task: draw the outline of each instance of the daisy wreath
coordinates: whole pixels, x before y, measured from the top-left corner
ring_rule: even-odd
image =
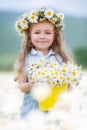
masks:
[[[41,8],[37,10],[31,10],[30,12],[23,14],[21,18],[16,21],[16,29],[21,36],[29,27],[30,23],[39,23],[37,22],[42,21],[46,20],[52,23],[53,24],[57,27],[61,29],[63,28],[63,22],[64,14],[62,13],[56,13],[51,9]]]

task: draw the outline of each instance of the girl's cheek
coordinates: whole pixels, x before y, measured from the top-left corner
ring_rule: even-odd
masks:
[[[38,38],[40,36],[35,34],[34,37],[34,38]]]

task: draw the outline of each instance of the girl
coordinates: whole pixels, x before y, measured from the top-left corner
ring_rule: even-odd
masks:
[[[21,117],[24,118],[28,114],[30,110],[37,109],[39,109],[39,106],[37,101],[32,98],[29,94],[30,91],[34,84],[34,82],[29,80],[27,73],[26,67],[30,64],[37,63],[42,58],[44,58],[44,62],[48,60],[52,61],[50,62],[56,61],[60,64],[64,63],[62,62],[68,63],[66,62],[71,61],[71,58],[68,56],[63,48],[64,44],[63,33],[62,35],[63,21],[63,14],[58,14],[54,13],[54,11],[50,9],[46,9],[42,8],[34,12],[33,10],[28,13],[23,15],[23,18],[18,20],[16,23],[16,27],[19,33],[24,35],[24,39],[21,50],[18,57],[17,61],[15,65],[15,70],[16,68],[17,75],[15,78],[16,81],[18,81],[19,87],[19,88],[24,94],[24,98],[22,107],[21,112]]]

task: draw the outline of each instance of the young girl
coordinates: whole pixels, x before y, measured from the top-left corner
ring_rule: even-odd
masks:
[[[68,56],[63,48],[64,44],[63,33],[62,35],[63,21],[63,15],[62,13],[58,14],[53,11],[54,10],[42,8],[41,9],[34,11],[36,10],[32,10],[28,13],[23,15],[21,20],[20,18],[16,23],[16,27],[19,33],[23,35],[24,35],[24,39],[21,50],[18,57],[17,61],[15,65],[15,70],[16,68],[17,75],[15,78],[15,80],[17,80],[19,85],[19,89],[24,93],[24,97],[23,104],[21,110],[21,117],[24,118],[31,110],[35,109],[39,109],[39,105],[37,101],[32,98],[29,93],[34,85],[35,83],[32,81],[30,81],[28,76],[27,73],[26,67],[30,64],[38,63],[41,58],[45,58],[43,62],[50,60],[50,62],[52,62],[56,61],[60,64],[64,63],[62,62],[68,63],[66,62],[71,61],[71,58]]]

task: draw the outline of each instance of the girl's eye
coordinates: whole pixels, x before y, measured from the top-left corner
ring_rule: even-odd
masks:
[[[39,34],[39,32],[35,32],[35,34]]]
[[[50,32],[46,32],[46,34],[52,34]]]
[[[45,32],[45,34],[52,34],[49,32]],[[40,34],[40,32],[35,32],[35,34]]]

